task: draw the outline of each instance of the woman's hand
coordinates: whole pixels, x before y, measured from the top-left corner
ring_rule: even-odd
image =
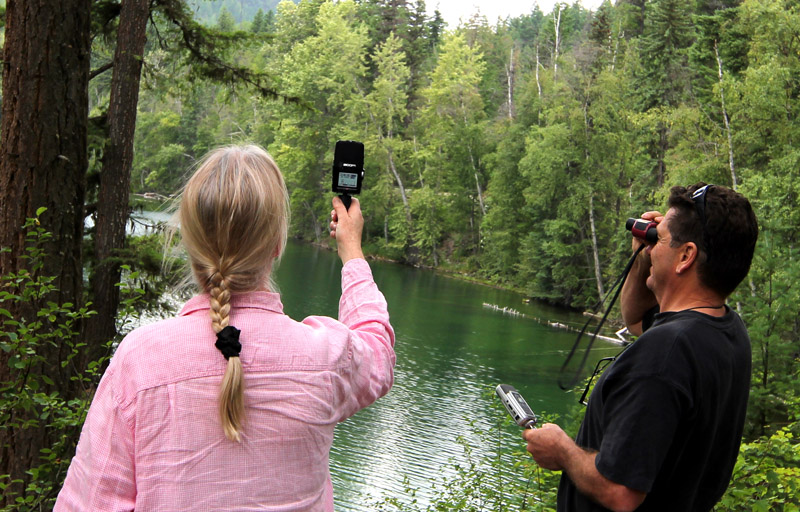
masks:
[[[345,208],[344,204],[338,197],[334,196],[332,200],[333,209],[331,213],[330,232],[331,237],[336,239],[338,252],[340,258],[343,264],[352,259],[357,258],[364,258],[361,246],[361,242],[364,220],[361,212],[359,200],[354,197],[349,209]]]

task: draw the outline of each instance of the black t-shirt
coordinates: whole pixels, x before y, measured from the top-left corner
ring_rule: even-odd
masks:
[[[648,494],[639,511],[710,511],[727,488],[738,453],[745,419],[751,372],[751,351],[749,337],[739,316],[728,308],[724,316],[717,318],[694,311],[672,312],[657,314],[653,325],[605,371],[594,388],[576,442],[581,447],[598,452],[595,463],[599,472],[610,480]],[[564,473],[558,490],[558,511],[602,511],[606,510],[581,494]]]

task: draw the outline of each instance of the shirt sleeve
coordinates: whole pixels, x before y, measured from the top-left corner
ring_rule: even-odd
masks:
[[[95,510],[112,511],[133,511],[135,506],[136,492],[134,454],[134,439],[132,421],[127,421],[123,409],[114,395],[115,367],[113,360],[101,381],[91,405],[83,427],[75,456],[71,462],[64,485],[59,494],[54,510],[58,512]]]
[[[349,350],[351,354],[349,377],[352,392],[346,398],[347,402],[343,410],[345,419],[360,409],[369,405],[388,392],[393,383],[393,370],[396,359],[394,350],[395,334],[390,322],[386,300],[375,283],[368,263],[362,259],[354,259],[347,262],[342,269],[342,294],[339,306],[339,319],[349,330]]]

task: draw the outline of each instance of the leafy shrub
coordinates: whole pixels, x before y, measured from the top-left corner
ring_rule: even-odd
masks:
[[[84,363],[80,357],[85,346],[81,341],[78,332],[81,321],[93,314],[87,307],[78,307],[71,303],[58,304],[50,300],[56,290],[53,277],[41,275],[45,255],[40,246],[52,236],[41,227],[37,218],[28,220],[24,227],[27,242],[24,256],[27,269],[0,276],[0,345],[7,367],[0,385],[0,429],[6,439],[24,438],[25,432],[45,431],[51,445],[41,449],[38,463],[28,469],[26,478],[13,480],[9,474],[0,475],[0,491],[3,495],[2,512],[51,509],[64,479],[95,388],[112,350],[112,339],[106,345],[106,354],[97,360]],[[131,318],[135,313],[134,306],[142,292],[123,285],[122,319]],[[47,355],[60,346],[59,360],[55,362]],[[21,310],[30,313],[16,317],[10,312]],[[41,215],[45,210],[40,208],[36,215]]]
[[[800,512],[800,443],[796,436],[796,431],[800,426],[796,421],[771,435],[752,442],[742,444],[729,488],[715,510],[720,511],[791,512]]]

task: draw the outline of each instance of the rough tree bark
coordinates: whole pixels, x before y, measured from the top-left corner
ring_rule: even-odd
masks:
[[[87,160],[88,86],[90,63],[90,0],[8,0],[7,5],[3,57],[2,120],[0,126],[0,246],[11,250],[0,254],[0,275],[25,269],[25,234],[20,230],[26,218],[33,217],[40,206],[49,208],[41,217],[41,225],[54,236],[44,247],[47,254],[41,274],[55,277],[56,290],[47,300],[81,304],[82,286],[81,246],[83,233],[83,210]],[[24,472],[38,461],[41,448],[51,445],[47,435],[58,436],[59,432],[48,432],[43,428],[33,428],[17,431],[10,427],[0,429],[0,474],[10,474],[12,480],[27,478]],[[53,388],[65,393],[74,387],[59,364],[61,357],[59,346],[47,346],[44,366],[30,371],[45,372],[54,382]],[[6,354],[0,351],[0,383],[11,377]],[[15,318],[28,320],[36,313],[11,304]]]
[[[116,335],[116,316],[120,298],[119,289],[116,285],[120,279],[120,265],[114,260],[115,252],[124,247],[127,221],[129,217],[129,192],[138,97],[146,35],[146,30],[150,9],[150,0],[124,0],[121,5],[108,113],[108,139],[104,148],[96,213],[94,244],[95,268],[91,279],[93,308],[97,313],[86,322],[85,337],[89,349],[88,360],[97,359],[95,352]]]

